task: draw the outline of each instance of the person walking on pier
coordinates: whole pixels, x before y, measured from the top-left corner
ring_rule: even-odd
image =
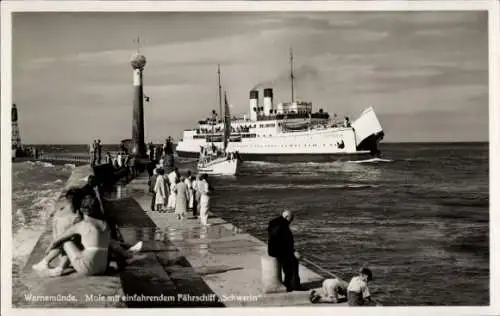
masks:
[[[200,208],[201,202],[200,204],[201,197],[201,193],[199,189],[201,179],[201,175],[199,173],[196,177],[192,177],[193,200],[193,206],[192,208],[194,217],[197,218],[200,213]]]
[[[188,209],[193,209],[194,202],[193,185],[191,172],[189,169],[186,174],[186,176],[184,182],[186,184],[188,192],[189,197],[188,202]]]
[[[270,221],[268,228],[268,233],[269,237],[268,242],[268,255],[277,259],[279,264],[285,275],[283,283],[287,290],[287,292],[304,290],[300,284],[299,269],[299,264],[300,254],[295,250],[293,234],[289,226],[294,217],[292,212],[289,210],[284,210],[280,216]]]
[[[165,156],[169,167],[171,168],[174,166],[174,162],[173,149],[172,137],[169,136],[166,141],[166,143],[164,149]]]
[[[168,174],[168,178],[170,185],[170,194],[168,200],[167,209],[171,210],[175,210],[176,196],[176,184],[178,181],[178,172],[176,168],[175,168]]]
[[[107,164],[111,164],[113,163],[113,159],[110,152],[108,152],[106,153],[105,162]]]
[[[155,148],[152,141],[148,145],[148,156],[150,161],[153,162],[154,160],[154,148]]]
[[[96,144],[97,158],[97,163],[98,165],[101,164],[102,152],[102,146],[101,141],[102,140],[98,139]]]
[[[208,214],[210,207],[210,199],[209,195],[211,190],[208,182],[208,178],[207,174],[202,174],[200,178],[200,180],[197,185],[197,190],[199,191],[200,195],[200,211],[199,215],[201,224],[203,226],[210,226],[210,224],[208,224]]]
[[[96,142],[97,141],[93,140],[89,147],[90,161],[91,166],[93,166],[95,165],[96,157]]]
[[[165,207],[167,197],[168,197],[167,193],[168,193],[164,176],[164,169],[160,169],[157,171],[158,175],[156,179],[154,190],[155,194],[155,198],[156,210],[160,212],[164,210],[164,205]]]
[[[189,191],[187,186],[185,182],[185,177],[181,176],[178,183],[176,185],[176,202],[175,211],[177,219],[182,220],[180,219],[184,220],[186,216],[186,214],[188,207],[189,195]]]
[[[122,152],[119,152],[116,157],[116,164],[118,169],[122,168],[123,165]]]
[[[155,211],[156,201],[156,193],[155,188],[158,175],[158,171],[156,167],[155,169],[153,169],[152,175],[148,182],[149,187],[149,191],[152,195],[151,204],[151,211]]]
[[[120,145],[120,150],[125,154],[123,155],[128,155],[128,150],[124,143],[122,142]]]
[[[162,149],[161,145],[157,145],[155,148],[155,161],[157,162],[161,159],[162,153]]]
[[[127,166],[129,169],[129,173],[131,177],[131,178],[135,178],[137,175],[136,163],[136,159],[134,155],[129,155],[128,163]]]

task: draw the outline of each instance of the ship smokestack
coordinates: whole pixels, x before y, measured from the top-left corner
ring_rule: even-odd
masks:
[[[267,88],[265,89],[264,90],[264,115],[271,115],[273,111],[273,92],[272,88]]]
[[[256,121],[257,119],[257,115],[260,111],[259,110],[259,94],[257,90],[251,90],[250,93],[250,101],[249,105],[250,113],[250,120],[252,121]]]

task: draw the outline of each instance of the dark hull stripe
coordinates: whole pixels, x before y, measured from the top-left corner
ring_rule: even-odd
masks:
[[[260,161],[295,162],[320,162],[343,161],[351,161],[369,159],[374,157],[370,153],[348,154],[244,154],[240,153],[240,156],[243,161]],[[181,158],[198,158],[199,154],[194,152],[177,151],[177,155]]]

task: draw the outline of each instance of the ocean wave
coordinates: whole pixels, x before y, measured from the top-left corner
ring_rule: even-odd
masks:
[[[245,164],[251,165],[266,166],[277,165],[278,163],[269,162],[263,161],[245,161]]]
[[[60,179],[56,179],[56,180],[52,182],[48,182],[41,185],[44,187],[52,186],[54,185],[61,184],[64,182]]]
[[[73,169],[77,167],[76,166],[75,164],[64,164],[64,167],[67,168]]]
[[[13,178],[12,203],[12,215],[13,261],[22,266],[27,257],[35,245],[40,235],[45,229],[48,222],[56,210],[56,204],[61,195],[61,191],[64,185],[64,177],[69,175],[69,170],[48,163],[28,161],[28,162],[14,166],[15,174]]]
[[[18,266],[22,267],[25,263],[33,249],[38,239],[43,232],[45,228],[42,226],[24,226],[19,229],[13,237],[12,244],[13,248],[12,259]]]
[[[278,162],[255,161],[249,161],[244,163],[246,164],[260,166],[277,166],[289,168],[298,167],[324,167],[341,166],[346,163],[340,161],[322,162],[282,162],[284,163]]]
[[[378,188],[380,185],[366,184],[258,184],[254,185],[231,185],[224,188],[231,189],[254,190],[262,191],[260,190],[283,190],[300,189],[304,190],[327,189],[357,189]]]
[[[20,263],[26,260],[36,243],[38,238],[45,229],[48,222],[56,210],[56,203],[60,196],[60,189],[44,190],[35,193],[36,197],[33,199],[31,204],[23,208],[18,208],[13,216],[13,260],[14,260]]]
[[[44,167],[49,168],[55,167],[52,163],[39,161],[36,161],[35,163],[36,165],[40,165]]]
[[[24,190],[19,190],[17,191],[13,190],[12,195],[12,199],[15,200],[24,200],[34,196],[37,194],[37,193],[38,192],[27,189],[22,189]]]
[[[364,160],[352,161],[348,161],[348,163],[354,163],[358,164],[367,163],[374,163],[385,162],[383,163],[393,162],[393,160],[389,159],[376,158],[372,158],[370,159]]]

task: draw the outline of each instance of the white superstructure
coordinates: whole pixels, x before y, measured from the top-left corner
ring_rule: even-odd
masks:
[[[259,101],[259,90],[250,90],[249,115],[241,119],[231,118],[231,133],[227,151],[238,152],[242,160],[277,160],[290,159],[296,161],[329,160],[364,155],[379,155],[378,143],[384,135],[381,125],[372,107],[365,109],[357,119],[352,122],[346,117],[343,123],[330,119],[329,113],[324,113],[322,109],[314,114],[312,103],[296,100],[294,95],[293,55],[290,51],[291,73],[291,102],[281,103],[275,106],[273,102],[273,90],[269,88],[264,89],[262,106]],[[221,148],[223,147],[224,129],[224,123],[213,117],[199,122],[198,128],[184,131],[182,139],[178,144],[176,150],[180,157],[197,157],[201,147],[205,147],[208,143],[212,143]]]
[[[249,119],[232,120],[231,124],[232,130],[228,150],[233,152],[238,151],[243,160],[272,160],[284,157],[307,161],[317,158],[332,159],[328,156],[367,155],[378,155],[378,142],[383,138],[383,130],[373,108],[369,107],[353,122],[334,122],[330,120],[328,114],[321,112],[311,113],[311,103],[297,101],[289,104],[279,104],[274,111],[271,105],[264,103],[264,115],[259,115],[260,110],[254,97],[257,93],[251,92],[250,105],[252,110],[256,109]],[[196,157],[200,151],[200,147],[213,142],[217,147],[222,147],[223,129],[223,123],[207,119],[199,122],[198,128],[184,131],[182,139],[178,144],[176,150],[180,157]],[[266,110],[273,111],[272,115],[266,115]]]

